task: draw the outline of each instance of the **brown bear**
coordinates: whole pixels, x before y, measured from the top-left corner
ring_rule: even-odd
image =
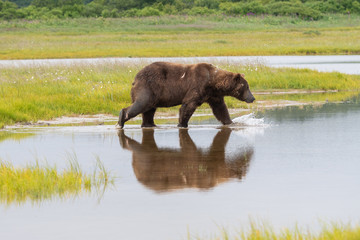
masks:
[[[118,124],[120,128],[123,128],[125,122],[141,113],[143,121],[141,127],[155,127],[154,120],[154,116],[155,112],[158,107],[171,107],[181,104],[178,127],[187,128],[189,120],[196,108],[205,102],[209,104],[216,118],[225,125],[232,123],[224,100],[224,96],[232,96],[240,100],[251,104],[255,99],[249,89],[249,85],[242,74],[222,70],[208,63],[188,64],[180,64],[165,62],[155,62],[145,67],[137,73],[131,91],[132,105],[120,111]]]

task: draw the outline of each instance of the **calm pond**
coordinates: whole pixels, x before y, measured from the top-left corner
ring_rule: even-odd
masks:
[[[322,221],[358,221],[360,214],[360,123],[360,96],[342,103],[329,103],[322,106],[306,106],[267,110],[245,121],[246,125],[240,123],[230,128],[223,128],[213,119],[193,123],[188,130],[179,130],[173,125],[164,125],[154,130],[141,130],[139,126],[127,125],[124,131],[118,132],[111,126],[60,127],[20,129],[15,132],[35,133],[20,139],[2,139],[0,143],[0,158],[11,162],[16,166],[23,166],[38,159],[45,159],[49,165],[57,165],[59,169],[68,165],[65,156],[68,151],[76,153],[81,168],[90,172],[95,163],[95,154],[99,157],[111,174],[119,177],[114,186],[107,189],[103,195],[91,195],[71,196],[67,199],[53,199],[38,203],[26,202],[0,206],[0,239],[186,239],[188,233],[200,236],[204,236],[219,232],[219,225],[232,230],[239,226],[249,226],[249,218],[269,222],[277,229],[287,226],[292,228],[296,223],[316,229]]]

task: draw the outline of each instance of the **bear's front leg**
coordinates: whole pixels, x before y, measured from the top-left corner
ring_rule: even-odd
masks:
[[[197,102],[191,102],[189,103],[185,103],[181,106],[179,114],[179,122],[178,127],[183,128],[187,128],[188,126],[188,122],[190,118],[198,106],[199,105],[195,103]]]
[[[232,123],[228,110],[223,97],[219,97],[217,98],[212,98],[208,100],[208,102],[213,112],[213,113],[217,119],[218,120],[224,125],[227,125]]]

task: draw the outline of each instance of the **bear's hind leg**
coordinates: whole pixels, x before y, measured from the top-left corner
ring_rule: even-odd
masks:
[[[130,107],[126,108],[125,108],[120,111],[118,124],[121,129],[124,127],[125,122],[136,116],[141,113],[143,113],[148,111],[153,108],[149,106],[148,101],[150,99],[146,99],[142,98],[143,99],[136,100]]]
[[[126,109],[125,108],[121,110],[119,114],[119,117],[118,124],[121,130],[124,126],[125,122],[125,113]]]
[[[142,117],[143,121],[141,127],[156,127],[156,126],[154,122],[154,116],[156,109],[157,108],[154,108],[146,112],[142,113]]]

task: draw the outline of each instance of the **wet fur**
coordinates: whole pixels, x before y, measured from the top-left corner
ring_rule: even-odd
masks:
[[[205,102],[209,103],[216,118],[224,124],[232,124],[223,96],[232,96],[244,101],[251,102],[255,100],[251,93],[247,82],[242,75],[219,69],[212,65],[205,63],[193,64],[189,65],[163,62],[155,62],[145,67],[136,75],[131,92],[131,96],[133,104],[129,107],[121,110],[119,117],[119,124],[122,129],[125,122],[139,114],[142,113],[143,119],[142,127],[151,127],[155,126],[153,119],[157,107],[169,107],[181,105],[179,117],[179,127],[187,127],[189,120],[196,108]]]

